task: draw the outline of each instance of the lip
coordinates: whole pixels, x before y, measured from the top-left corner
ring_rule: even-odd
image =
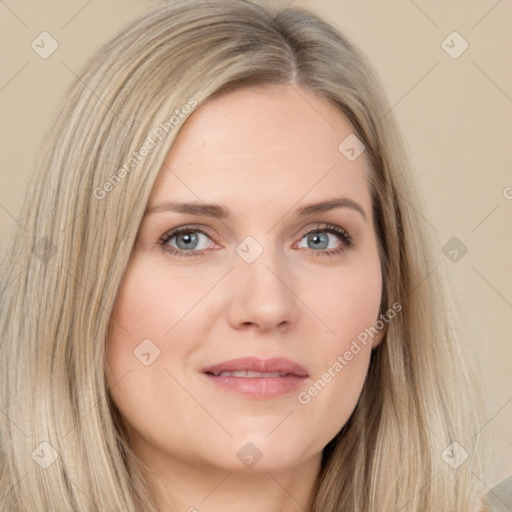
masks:
[[[288,359],[279,357],[264,360],[252,357],[229,360],[219,364],[203,368],[202,373],[213,383],[224,389],[247,397],[259,399],[268,399],[284,395],[293,391],[300,387],[309,376],[307,370],[299,364]],[[241,372],[243,371],[265,373],[278,373],[282,375],[267,377],[263,376],[259,377],[230,376],[216,375],[225,372]]]

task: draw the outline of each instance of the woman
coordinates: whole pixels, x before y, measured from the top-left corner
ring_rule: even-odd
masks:
[[[209,510],[376,511],[484,511],[474,474],[481,474],[477,430],[483,425],[480,392],[463,348],[463,333],[435,265],[434,245],[423,230],[421,203],[392,113],[374,73],[360,52],[333,27],[303,9],[238,0],[188,1],[164,5],[130,24],[96,54],[71,89],[44,144],[19,223],[25,228],[14,234],[8,253],[5,276],[16,277],[2,293],[2,452],[0,482],[2,510],[145,511]]]

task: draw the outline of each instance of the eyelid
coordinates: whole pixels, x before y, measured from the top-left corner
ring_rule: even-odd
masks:
[[[302,233],[301,239],[308,234],[314,232],[320,232],[332,230],[336,232],[338,231],[343,233],[346,236],[351,239],[351,237],[346,229],[340,226],[334,224],[326,223],[316,223],[313,227],[307,228],[305,232],[299,231],[299,233],[303,232]]]
[[[207,226],[191,224],[180,226],[173,228],[169,230],[161,236],[158,242],[164,244],[176,236],[183,233],[190,232],[199,232],[204,234],[214,241],[216,243],[214,237]]]

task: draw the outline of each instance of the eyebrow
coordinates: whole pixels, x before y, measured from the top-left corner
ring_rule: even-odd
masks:
[[[161,212],[169,211],[178,213],[212,217],[219,219],[225,219],[230,217],[229,210],[224,206],[217,204],[210,204],[199,202],[188,202],[186,203],[180,202],[167,201],[150,207],[146,210],[145,215]],[[338,208],[349,208],[356,211],[367,221],[367,216],[363,208],[356,202],[348,198],[342,197],[308,205],[300,208],[295,212],[297,216],[302,217],[313,215],[313,214],[326,212]]]

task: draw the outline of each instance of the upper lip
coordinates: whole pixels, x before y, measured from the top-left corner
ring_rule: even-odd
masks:
[[[255,357],[248,357],[229,360],[215,365],[203,368],[202,373],[215,373],[241,371],[249,371],[265,373],[274,373],[276,372],[304,377],[308,377],[308,373],[304,367],[286,358],[279,357],[267,359],[259,359]]]

